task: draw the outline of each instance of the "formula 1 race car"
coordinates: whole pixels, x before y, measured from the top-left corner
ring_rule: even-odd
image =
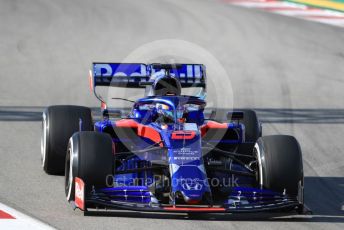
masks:
[[[303,194],[304,186],[302,155],[298,141],[292,136],[282,135],[262,136],[262,129],[255,112],[247,109],[222,111],[207,109],[205,100],[206,82],[205,66],[201,64],[151,64],[129,63],[94,63],[90,72],[90,86],[95,95],[101,102],[101,117],[97,122],[93,121],[90,108],[79,106],[50,106],[43,112],[42,157],[42,167],[47,174],[65,174],[65,191],[68,202],[85,212],[94,209],[121,209],[150,212],[223,213],[269,211],[274,210],[303,212],[304,208]],[[134,101],[129,113],[124,115],[120,108],[110,108],[107,103],[95,89],[100,86],[110,88],[145,89],[145,97]],[[191,87],[199,88],[199,95],[181,95],[183,90]],[[126,98],[113,98],[122,100],[131,101]]]

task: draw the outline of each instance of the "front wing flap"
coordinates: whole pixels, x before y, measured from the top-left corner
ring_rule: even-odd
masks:
[[[147,187],[143,186],[126,186],[122,187],[109,188],[98,190],[94,190],[90,193],[85,195],[85,199],[84,210],[95,208],[98,209],[118,209],[135,211],[154,212],[168,212],[189,213],[193,212],[212,213],[244,213],[255,212],[276,211],[291,210],[295,208],[300,209],[302,205],[297,199],[297,197],[291,197],[287,195],[278,193],[268,190],[249,188],[241,188],[237,187],[233,189],[227,200],[221,205],[208,206],[204,205],[176,205],[176,206],[160,204],[153,194],[149,192]]]

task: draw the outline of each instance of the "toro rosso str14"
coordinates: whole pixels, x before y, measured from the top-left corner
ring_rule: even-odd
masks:
[[[210,110],[205,107],[206,77],[205,66],[200,64],[151,64],[129,63],[94,63],[90,72],[90,85],[95,95],[101,102],[102,118],[93,122],[90,109],[82,106],[49,106],[43,114],[42,155],[42,167],[47,174],[65,174],[65,191],[68,202],[85,211],[98,208],[162,212],[228,212],[287,211],[294,210],[300,212],[304,210],[303,191],[304,181],[301,149],[296,139],[292,136],[282,135],[262,136],[261,126],[254,110]],[[97,91],[97,87],[136,89],[142,89],[146,92],[143,98],[133,101],[133,105],[125,116],[119,108],[108,106],[108,102]],[[183,95],[183,91],[192,87],[200,89],[197,95]],[[120,99],[130,101],[125,98],[110,98],[110,100]]]

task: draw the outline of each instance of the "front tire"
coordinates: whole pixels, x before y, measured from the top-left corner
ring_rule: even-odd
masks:
[[[303,204],[303,194],[304,178],[303,171],[302,154],[300,146],[297,140],[293,136],[281,135],[273,135],[271,136],[266,136],[259,138],[255,146],[255,152],[257,155],[259,167],[258,183],[264,188],[283,193],[284,191],[288,196],[298,197],[299,202]]]
[[[86,186],[85,190],[87,192],[91,191],[92,187],[99,188],[107,187],[111,185],[114,165],[112,149],[112,142],[111,138],[108,134],[93,132],[77,132],[71,137],[69,142],[65,165],[65,193],[68,201],[74,201],[75,185],[75,178],[77,177],[83,180]]]

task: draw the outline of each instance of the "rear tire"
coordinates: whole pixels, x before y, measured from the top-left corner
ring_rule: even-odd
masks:
[[[245,139],[247,142],[251,142],[255,143],[256,142],[258,138],[262,136],[262,128],[255,111],[254,110],[244,109],[239,109],[234,111],[242,112],[243,114],[243,119],[240,119],[240,123],[244,124],[245,128]],[[219,121],[231,122],[236,121],[235,119],[231,119],[233,113],[229,112],[220,110],[215,112],[215,116],[212,118]]]
[[[287,195],[294,196],[298,196],[299,202],[303,204],[303,188],[304,182],[303,171],[302,154],[300,146],[297,140],[293,136],[281,135],[273,135],[259,138],[255,146],[255,151],[257,155],[259,164],[259,176],[258,183],[267,189],[270,189],[277,192],[286,192]]]
[[[241,121],[243,125],[244,123],[245,129],[245,141],[255,143],[258,139],[258,138],[262,136],[262,132],[261,125],[258,119],[255,111],[251,110],[239,110],[242,111],[244,113],[244,117],[242,121]]]
[[[262,136],[262,128],[255,111],[253,110],[248,110],[242,109],[244,110],[239,110],[237,111],[243,112],[243,118],[239,122],[243,124],[245,128],[245,142],[238,146],[238,152],[246,154],[251,154],[253,151],[254,146],[258,139],[258,138]],[[230,117],[231,113],[226,116]],[[233,123],[233,120],[229,120],[232,121]]]
[[[58,175],[63,175],[64,171],[66,153],[68,141],[71,136],[75,132],[79,131],[79,119],[83,120],[82,121],[82,130],[88,131],[93,130],[93,126],[91,112],[90,108],[79,106],[71,106],[67,105],[65,106],[51,106],[45,109],[43,113],[42,127],[43,131],[41,141],[41,152],[42,166],[45,172],[49,174]]]
[[[107,134],[95,132],[77,132],[70,138],[65,165],[65,193],[68,201],[73,201],[75,193],[75,176],[83,180],[86,186],[85,188],[86,192],[91,191],[92,187],[99,188],[103,188],[111,185],[114,165],[112,149],[112,138]]]

